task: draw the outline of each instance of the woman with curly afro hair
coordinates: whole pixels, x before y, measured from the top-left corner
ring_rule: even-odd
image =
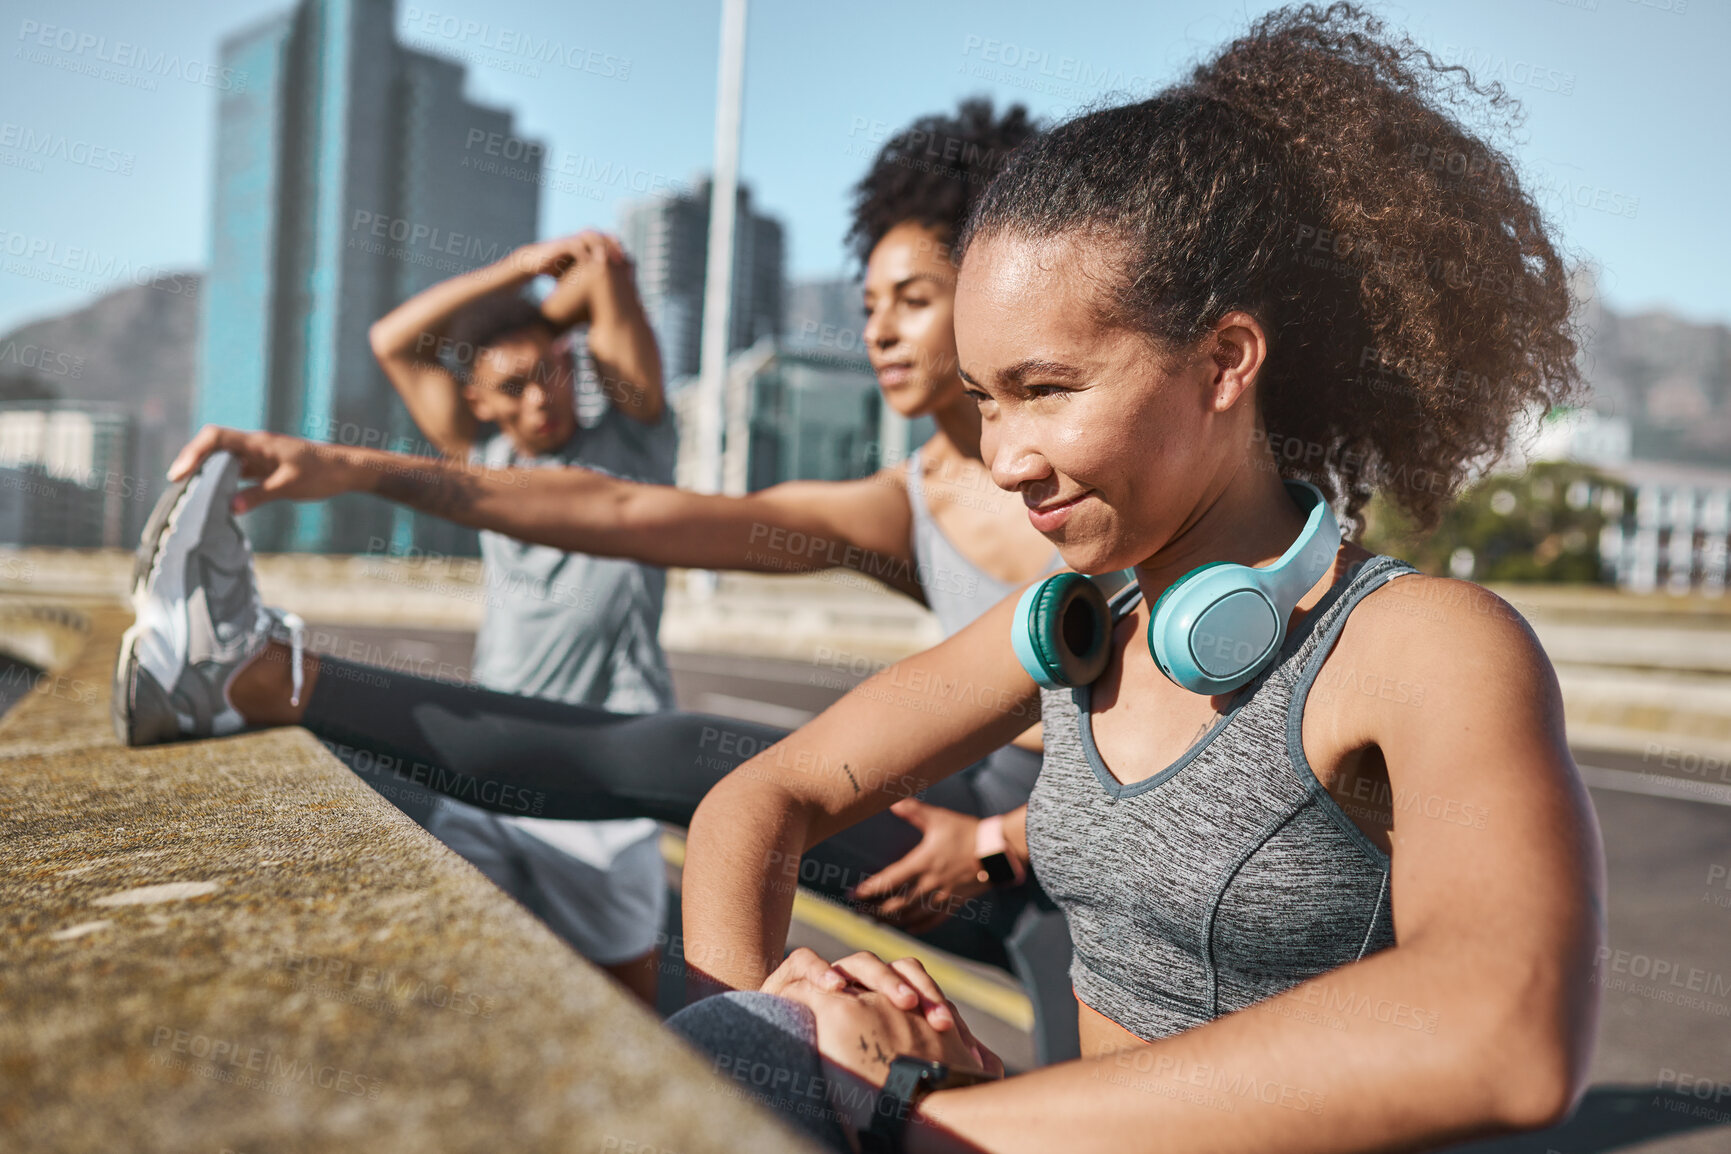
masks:
[[[730,986],[803,1006],[831,1070],[884,1090],[849,1115],[866,1149],[1325,1151],[1417,1150],[1560,1121],[1583,1091],[1595,1029],[1594,957],[1604,938],[1602,849],[1592,808],[1566,744],[1557,679],[1530,628],[1507,604],[1473,584],[1434,578],[1351,541],[1364,501],[1377,491],[1421,521],[1433,520],[1474,469],[1503,450],[1518,416],[1568,397],[1577,384],[1565,270],[1544,223],[1507,163],[1461,121],[1468,111],[1511,116],[1509,102],[1347,4],[1277,9],[1168,91],[1063,123],[1013,154],[963,229],[954,318],[961,375],[982,416],[981,455],[1075,572],[1038,581],[936,647],[887,669],[715,787],[692,822],[685,876],[686,949]],[[1012,736],[1037,704],[1046,751],[1025,824],[1032,869],[1070,920],[1083,1058],[1001,1081],[973,1061],[955,1010],[917,962],[858,954],[829,964],[807,949],[782,958],[792,897],[768,885],[764,866],[891,805],[905,782],[941,779]],[[1121,570],[1135,582],[1109,600],[1083,577]]]

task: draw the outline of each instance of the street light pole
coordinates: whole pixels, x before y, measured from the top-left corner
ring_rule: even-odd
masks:
[[[722,489],[725,390],[731,314],[747,7],[747,0],[723,0],[712,178],[698,385],[698,491],[718,494]],[[710,570],[691,573],[690,592],[705,599],[714,592],[717,577]]]

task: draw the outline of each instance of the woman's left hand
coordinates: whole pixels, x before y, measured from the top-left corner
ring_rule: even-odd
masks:
[[[956,1007],[943,993],[918,960],[909,956],[888,964],[871,952],[862,951],[830,964],[813,951],[804,947],[794,950],[763,983],[762,991],[806,1002],[802,995],[852,995],[871,993],[899,1012],[920,1016],[936,1035],[953,1035],[972,1060],[962,1064],[1001,1077],[1005,1073],[1001,1058],[975,1038]],[[844,1065],[842,1058],[825,1051],[825,1055]],[[823,1039],[820,1014],[820,1044]]]
[[[980,865],[976,852],[976,835],[981,819],[906,797],[892,805],[891,812],[922,831],[922,841],[904,857],[856,885],[849,896],[856,902],[870,907],[870,913],[915,934],[934,928],[952,914],[956,904],[988,890],[991,885],[978,880]]]

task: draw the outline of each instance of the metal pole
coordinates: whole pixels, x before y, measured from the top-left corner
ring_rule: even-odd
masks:
[[[747,0],[723,0],[712,181],[698,386],[699,492],[714,493],[722,490],[722,441],[725,424],[724,399],[732,295]],[[691,574],[691,593],[707,598],[715,590],[715,573],[702,571]]]

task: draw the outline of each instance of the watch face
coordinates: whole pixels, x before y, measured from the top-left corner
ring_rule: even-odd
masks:
[[[1007,855],[1001,851],[980,859],[980,864],[990,883],[995,886],[1005,886],[1013,883],[1015,879],[1015,870]]]

